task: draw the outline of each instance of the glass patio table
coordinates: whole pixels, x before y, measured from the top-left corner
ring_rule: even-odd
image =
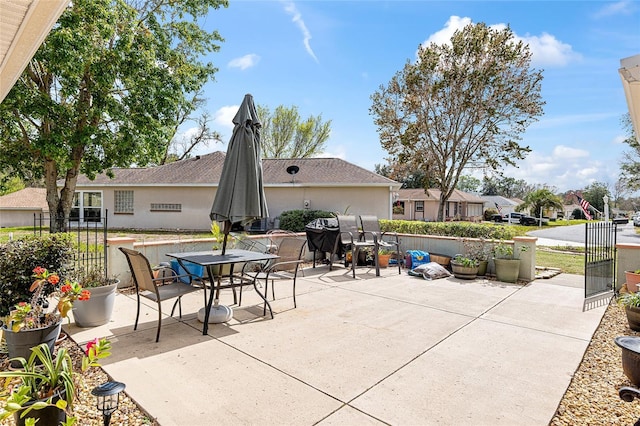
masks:
[[[227,249],[224,256],[220,250],[191,252],[171,253],[167,253],[166,256],[176,259],[183,269],[188,270],[184,263],[188,262],[202,266],[206,269],[209,280],[211,284],[211,289],[208,302],[205,308],[205,315],[203,329],[203,335],[207,335],[208,329],[209,315],[213,304],[214,298],[218,299],[219,291],[222,289],[234,288],[239,286],[252,284],[256,292],[262,298],[269,310],[272,319],[273,315],[272,309],[265,295],[261,293],[256,284],[256,280],[252,277],[248,278],[241,275],[235,275],[233,270],[235,265],[249,262],[264,262],[279,258],[277,255],[237,249]],[[222,283],[223,274],[222,273],[224,265],[230,265],[229,282]]]

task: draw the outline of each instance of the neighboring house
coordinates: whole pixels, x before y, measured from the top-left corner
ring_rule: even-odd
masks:
[[[106,174],[99,175],[92,181],[83,175],[78,178],[73,214],[82,221],[101,221],[108,209],[108,228],[209,230],[211,223],[209,215],[224,162],[225,155],[222,151],[213,153],[155,167],[113,169],[114,178],[110,179]],[[353,214],[372,214],[382,218],[391,218],[392,194],[400,188],[399,183],[340,159],[334,158],[310,158],[306,159],[263,159],[263,177],[269,216],[259,228],[270,229],[278,226],[278,218],[283,211],[299,209],[310,209]],[[297,166],[298,172],[294,175],[287,172],[290,166]]]
[[[393,219],[432,221],[436,221],[438,217],[439,200],[441,191],[436,189],[402,189],[397,192],[394,203],[393,215]],[[455,189],[444,207],[444,220],[458,220],[481,221],[483,212],[483,200],[478,196]]]
[[[26,188],[0,197],[0,227],[4,228],[9,227],[30,226],[34,225],[34,214],[38,217],[43,214],[48,214],[48,206],[46,200],[46,189],[42,188]]]
[[[506,215],[516,211],[516,207],[524,201],[517,199],[511,199],[501,196],[494,196],[484,195],[480,197],[484,202],[484,207],[483,212],[490,208],[498,210],[502,215]]]

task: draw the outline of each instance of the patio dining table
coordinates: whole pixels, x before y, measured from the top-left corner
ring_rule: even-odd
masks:
[[[173,253],[167,253],[166,256],[177,259],[183,269],[187,270],[185,263],[188,262],[202,266],[206,269],[209,280],[211,284],[211,290],[207,304],[205,307],[205,315],[203,329],[203,335],[206,335],[208,331],[208,324],[210,311],[213,304],[214,298],[217,298],[220,290],[253,284],[254,289],[263,300],[268,308],[272,319],[273,317],[273,311],[265,295],[261,293],[257,286],[254,277],[234,274],[234,265],[252,262],[267,262],[278,258],[277,255],[246,250],[234,249],[228,249],[224,254],[219,250]],[[222,283],[223,274],[222,273],[224,265],[230,265],[229,282]]]

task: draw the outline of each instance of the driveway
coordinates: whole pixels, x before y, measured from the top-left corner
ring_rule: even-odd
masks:
[[[527,232],[527,235],[537,237],[541,239],[560,242],[577,243],[583,245],[585,242],[585,224],[578,225],[562,226],[555,226]],[[617,225],[616,240],[617,243],[630,244],[628,243],[640,244],[640,235],[636,234],[633,223]]]

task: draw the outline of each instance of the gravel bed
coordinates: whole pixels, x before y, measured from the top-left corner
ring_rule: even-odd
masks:
[[[91,394],[92,388],[112,379],[100,368],[90,368],[87,372],[78,374],[79,379],[76,386],[78,397],[74,402],[73,413],[79,421],[75,424],[85,426],[103,426],[102,414],[96,409],[96,397]],[[148,413],[127,395],[126,391],[122,393],[118,410],[113,413],[111,419],[111,425],[125,425],[129,426],[148,425],[159,425]],[[75,370],[79,372],[83,351],[69,336],[58,344],[62,347],[67,348],[74,362]],[[6,353],[0,353],[0,370],[6,370],[8,366],[8,358]],[[4,426],[16,426],[12,416],[0,423]]]
[[[624,335],[635,336],[640,336],[638,332],[629,329],[624,308],[617,305],[614,301],[608,306],[603,318],[588,347],[581,363],[572,380],[549,425],[632,425],[640,418],[640,401],[636,400],[630,403],[625,402],[618,396],[618,390],[624,386],[633,386],[623,372],[621,360],[621,350],[614,342],[615,337]]]

